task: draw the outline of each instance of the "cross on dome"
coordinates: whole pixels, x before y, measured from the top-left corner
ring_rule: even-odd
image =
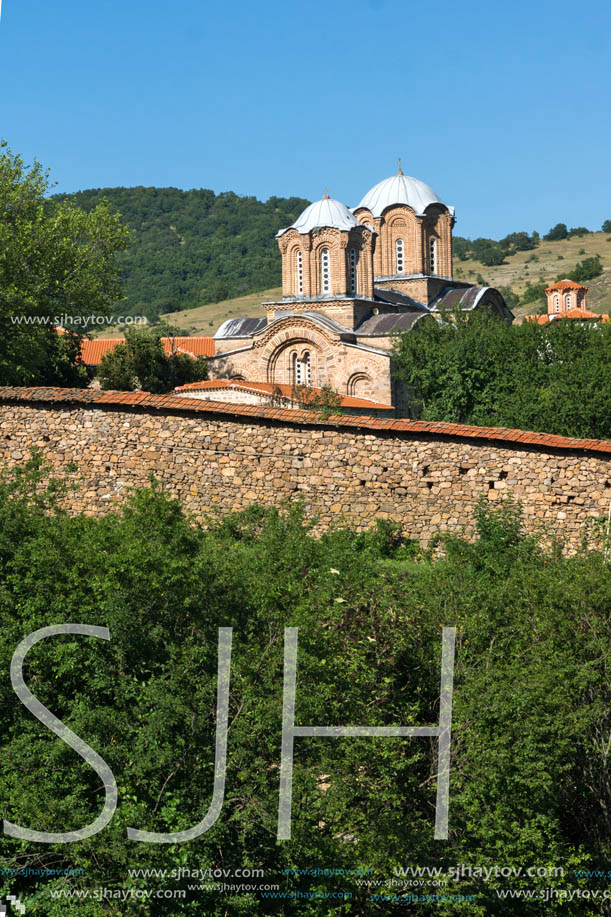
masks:
[[[404,175],[402,168],[403,162],[402,164],[402,160],[399,156],[396,163],[397,169],[397,175],[402,176]]]

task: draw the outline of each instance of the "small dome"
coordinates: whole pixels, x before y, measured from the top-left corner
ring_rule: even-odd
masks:
[[[277,233],[277,237],[290,229],[295,229],[301,234],[306,234],[317,227],[331,227],[346,231],[356,227],[362,226],[344,204],[334,199],[325,196],[320,200],[310,204],[290,227],[281,230]]]
[[[387,207],[399,204],[404,204],[409,206],[419,215],[423,214],[427,206],[433,203],[443,204],[436,192],[429,186],[415,178],[405,175],[401,172],[381,181],[368,191],[354,210],[361,208],[366,208],[371,212],[373,217],[379,217]],[[454,208],[448,208],[453,215]]]

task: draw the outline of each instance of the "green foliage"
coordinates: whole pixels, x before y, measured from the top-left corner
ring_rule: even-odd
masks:
[[[600,254],[595,256],[586,258],[577,264],[574,270],[569,273],[566,278],[581,283],[601,275],[603,270]],[[559,275],[557,279],[563,279],[563,275]]]
[[[552,227],[549,231],[543,238],[547,241],[556,241],[568,238],[568,231],[567,227],[565,223],[559,223]]]
[[[610,219],[603,221],[602,228],[602,232],[609,233],[611,233],[611,219]]]
[[[529,323],[509,326],[484,313],[475,313],[469,318],[457,315],[455,324],[423,323],[416,334],[403,335],[396,344],[394,353],[395,375],[413,391],[413,415],[428,420],[456,422],[544,431],[579,437],[611,438],[611,416],[608,409],[608,393],[611,388],[611,326],[607,323],[592,327],[587,324],[561,321],[542,326]]]
[[[89,190],[73,195],[78,206],[88,211],[98,206],[100,200],[108,200],[111,211],[118,212],[133,231],[133,244],[120,260],[128,300],[116,308],[119,315],[144,315],[153,322],[163,313],[214,302],[279,285],[281,281],[281,260],[275,236],[278,230],[292,223],[309,202],[303,199],[271,197],[264,204],[253,197],[241,197],[229,191],[218,195],[207,189],[184,191],[174,188],[156,188],[135,187]]]
[[[568,238],[577,237],[581,237],[585,235],[590,234],[590,230],[585,227],[573,227],[568,232]]]
[[[453,255],[462,261],[466,261],[471,249],[471,241],[466,238],[458,236],[453,236],[452,243]]]
[[[117,346],[103,357],[98,374],[103,389],[130,391],[138,389],[153,393],[167,393],[177,386],[208,379],[207,361],[203,358],[194,359],[189,355],[172,348],[170,353],[166,354],[161,340],[166,334],[167,329],[165,325],[161,325],[153,330],[127,327],[125,333],[125,343]]]
[[[499,241],[499,246],[508,254],[513,254],[518,251],[527,251],[536,248],[539,243],[539,238],[538,234],[534,233],[530,236],[525,232],[516,232],[508,235]]]
[[[472,242],[471,247],[473,257],[480,261],[486,266],[491,266],[503,264],[505,257],[505,253],[498,243],[493,240],[482,238],[478,238]]]
[[[544,282],[542,282],[535,284],[531,284],[528,282],[522,297],[521,301],[525,304],[539,300],[545,297],[545,291],[548,284]]]
[[[497,288],[503,297],[507,306],[511,310],[518,306],[520,303],[520,297],[516,292],[509,287],[505,286],[500,286]]]
[[[82,869],[84,874],[49,878],[2,873],[0,894],[17,893],[30,913],[51,917],[77,912],[88,917],[155,917],[168,914],[219,917],[391,913],[354,876],[291,878],[281,871],[292,868],[374,869],[373,879],[390,879],[396,866],[559,866],[567,869],[561,888],[601,887],[599,880],[574,877],[573,868],[607,869],[609,853],[609,774],[604,762],[610,705],[609,595],[611,571],[599,552],[585,548],[572,559],[523,535],[519,507],[509,501],[494,511],[482,500],[477,512],[478,538],[473,542],[446,536],[440,558],[415,553],[395,524],[382,520],[372,533],[337,528],[315,539],[297,506],[281,511],[254,508],[199,527],[155,486],[135,494],[122,511],[102,518],[70,517],[57,508],[62,494],[36,462],[16,479],[0,481],[0,672],[5,688],[0,717],[4,746],[0,769],[4,817],[24,826],[59,831],[85,826],[99,814],[105,793],[93,771],[24,709],[10,689],[10,657],[24,636],[48,624],[75,622],[108,626],[110,642],[62,635],[39,644],[26,658],[25,680],[37,697],[106,759],[119,784],[119,806],[109,827],[85,842],[51,846],[0,838],[1,868]],[[452,748],[449,843],[433,839],[436,765],[433,742],[421,739],[297,739],[295,753],[291,842],[276,842],[283,672],[283,629],[287,626],[299,626],[296,722],[306,724],[427,725],[437,723],[441,627],[457,626]],[[130,879],[127,868],[166,870],[219,866],[265,868],[265,882],[278,883],[282,891],[352,891],[349,908],[315,900],[260,899],[255,893],[224,895],[202,888],[179,900],[79,901],[77,909],[50,895],[51,890],[184,888],[193,882],[156,876]],[[219,820],[191,844],[137,844],[126,839],[127,826],[163,832],[187,828],[201,820],[210,803],[214,765],[217,627],[233,626],[226,793]],[[448,883],[448,892],[475,895],[459,912],[476,917],[516,914],[514,902],[503,903],[494,893],[509,881],[464,879]],[[456,904],[439,902],[419,906],[422,915],[455,915]],[[511,888],[546,888],[548,877],[515,879]],[[521,900],[520,915],[540,917],[540,901]],[[591,915],[591,901],[573,899],[571,915]],[[544,913],[565,913],[558,901],[550,901]]]
[[[37,161],[30,168],[2,142],[0,146],[0,385],[52,385],[85,386],[88,381],[86,369],[76,363],[81,326],[78,320],[93,314],[110,314],[114,303],[121,298],[120,276],[116,262],[116,253],[127,246],[127,231],[101,198],[88,213],[81,209],[69,198],[56,203],[44,200],[49,184],[48,176]],[[73,329],[73,333],[61,336],[56,332],[57,323]]]
[[[512,255],[519,251],[532,250],[538,246],[540,239],[538,232],[533,232],[530,236],[525,232],[515,232],[508,235],[498,242],[492,239],[480,238],[472,240],[457,236],[453,237],[453,253],[460,260],[464,261],[470,256],[488,266],[499,265],[503,263],[506,255]]]
[[[341,407],[342,398],[337,392],[333,390],[329,384],[325,384],[318,392],[304,385],[294,385],[292,388],[292,399],[299,404],[300,408],[313,411],[320,413],[322,419],[327,419],[333,415],[338,415],[344,413]]]

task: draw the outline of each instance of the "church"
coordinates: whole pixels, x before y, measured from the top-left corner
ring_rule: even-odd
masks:
[[[304,385],[316,389],[327,385],[341,396],[394,412],[396,417],[409,414],[408,398],[393,379],[392,361],[393,336],[400,332],[416,333],[422,322],[440,320],[444,311],[488,309],[509,323],[514,318],[498,290],[453,280],[452,233],[456,218],[454,208],[445,204],[430,186],[404,174],[400,166],[396,174],[377,183],[353,209],[327,196],[309,205],[292,225],[276,233],[282,259],[282,299],[261,304],[264,314],[259,318],[228,319],[214,335],[215,355],[209,358],[210,378],[284,386]],[[212,397],[211,383],[199,383],[191,397]],[[190,386],[184,386],[180,394],[187,395]],[[228,398],[234,387],[225,388]]]

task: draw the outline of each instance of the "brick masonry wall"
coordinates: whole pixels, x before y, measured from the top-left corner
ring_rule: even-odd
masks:
[[[344,417],[335,425],[306,412],[191,402],[178,408],[175,398],[121,393],[77,393],[74,398],[88,403],[73,403],[7,400],[0,390],[0,426],[2,467],[23,463],[35,447],[61,472],[70,461],[77,464],[83,485],[71,498],[71,510],[97,515],[122,502],[133,488],[146,486],[152,471],[169,493],[181,499],[186,509],[201,521],[209,513],[241,510],[251,504],[277,505],[284,500],[303,499],[308,515],[319,515],[322,528],[343,518],[361,530],[372,526],[376,517],[398,520],[410,536],[426,543],[436,531],[473,532],[473,510],[480,494],[495,503],[511,491],[523,504],[528,528],[546,527],[560,535],[571,549],[577,546],[588,518],[606,516],[611,498],[611,444],[505,431],[473,428]],[[576,444],[557,448],[524,442],[527,438]],[[515,436],[515,442],[493,439],[496,434]]]

